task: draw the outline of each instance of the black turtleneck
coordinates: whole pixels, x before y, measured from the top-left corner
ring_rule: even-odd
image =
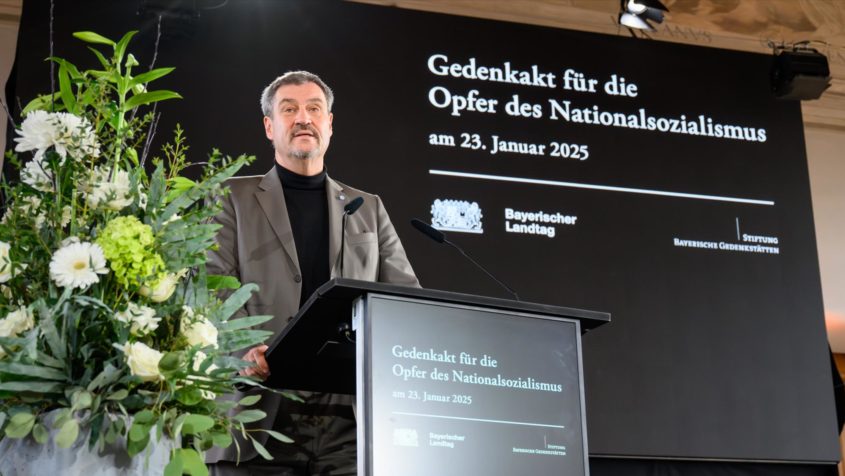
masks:
[[[328,281],[330,276],[329,255],[329,236],[328,207],[326,191],[326,169],[316,176],[303,176],[288,170],[276,163],[276,169],[282,184],[288,214],[290,221],[301,272],[301,284],[300,307],[318,287]]]

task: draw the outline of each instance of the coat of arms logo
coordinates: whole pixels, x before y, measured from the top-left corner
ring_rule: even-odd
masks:
[[[432,220],[431,221],[433,227],[440,230],[449,231],[475,233],[483,234],[482,221],[482,211],[477,202],[471,202],[464,200],[442,199],[436,199],[433,203],[431,209]]]

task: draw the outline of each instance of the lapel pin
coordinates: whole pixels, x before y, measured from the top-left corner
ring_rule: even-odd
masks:
[[[342,201],[346,199],[346,198],[345,194],[341,193],[337,196],[337,199]]]

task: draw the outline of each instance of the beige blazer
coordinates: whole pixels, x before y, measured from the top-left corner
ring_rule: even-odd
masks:
[[[231,193],[223,199],[223,209],[214,221],[222,226],[217,235],[218,250],[208,253],[207,273],[235,276],[243,283],[256,283],[260,288],[247,303],[241,314],[277,316],[261,327],[278,334],[298,310],[302,278],[281,182],[274,167],[263,176],[236,177],[226,181]],[[330,277],[339,277],[339,262],[343,207],[358,196],[364,199],[363,205],[347,219],[343,277],[420,287],[397,234],[379,197],[347,186],[327,177],[326,189],[329,212],[329,262],[332,267]],[[265,391],[257,407],[268,414],[257,426],[270,429],[284,398]],[[235,460],[234,445],[226,450],[209,452],[208,461]],[[250,445],[241,445],[241,461],[249,460],[257,455]],[[266,433],[258,432],[254,435],[262,443],[266,441]]]

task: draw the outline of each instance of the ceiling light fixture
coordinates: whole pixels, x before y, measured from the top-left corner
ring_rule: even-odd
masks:
[[[620,0],[620,11],[618,21],[622,25],[632,29],[655,31],[654,27],[650,22],[659,24],[663,22],[664,18],[664,13],[670,10],[658,0]]]

